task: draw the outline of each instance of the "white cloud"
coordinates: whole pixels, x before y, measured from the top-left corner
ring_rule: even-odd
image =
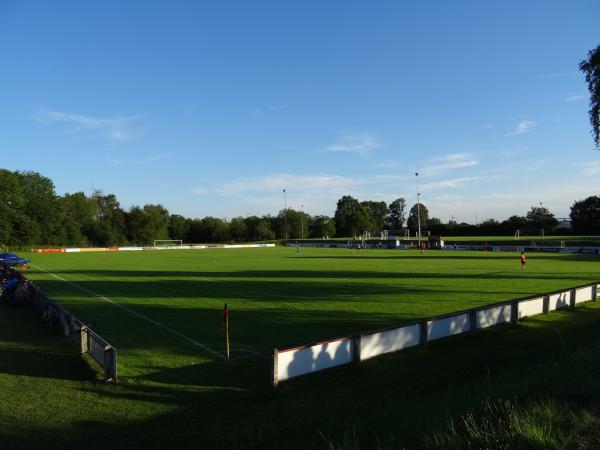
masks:
[[[535,126],[535,122],[526,119],[520,121],[514,131],[508,133],[502,136],[510,136],[523,134],[528,132]]]
[[[149,163],[165,159],[169,157],[169,154],[157,154],[133,161],[132,163],[135,164],[149,164]]]
[[[478,131],[485,130],[492,128],[494,126],[491,124],[487,124],[482,126],[481,126],[475,129]]]
[[[369,133],[357,132],[348,132],[350,133],[345,133],[340,136],[335,143],[327,147],[328,150],[336,152],[340,152],[353,153],[361,155],[367,155],[373,150],[381,147],[378,141]]]
[[[430,164],[424,167],[419,173],[425,176],[432,176],[439,175],[447,171],[470,167],[478,164],[478,161],[473,158],[469,153],[454,153],[432,159]]]
[[[580,174],[584,176],[594,176],[600,174],[600,161],[590,161],[582,163],[574,163],[570,165],[582,168]]]
[[[373,166],[375,168],[397,168],[401,166],[399,162],[392,160],[388,160],[379,163]]]
[[[95,131],[104,137],[115,140],[124,140],[136,136],[131,130],[131,123],[139,118],[139,116],[101,118],[72,113],[68,113],[49,110],[39,110],[34,113],[33,118],[36,122],[51,124],[56,124],[61,123],[73,126],[69,131],[74,133],[88,131]]]
[[[355,186],[367,183],[367,180],[335,175],[324,174],[316,175],[295,175],[282,173],[284,174],[276,174],[259,177],[251,177],[238,179],[221,185],[216,188],[216,192],[225,196],[238,196],[247,193],[274,192],[282,192],[284,188],[289,192],[314,192],[316,193],[330,191],[341,192],[349,190]]]
[[[134,160],[126,160],[114,158],[98,157],[92,156],[82,158],[85,160],[100,161],[116,165],[129,167],[150,164],[150,163],[168,158],[171,155],[167,154],[159,154],[153,155],[147,157]]]
[[[438,202],[459,202],[465,198],[465,196],[464,195],[454,194],[445,193],[435,197],[434,200]]]
[[[473,184],[483,180],[484,177],[480,176],[473,177],[463,177],[427,183],[421,185],[420,190],[449,189],[459,188],[469,184]]]
[[[567,102],[573,102],[581,100],[585,98],[585,96],[583,95],[571,95],[573,96],[566,97],[565,100]]]
[[[205,188],[197,187],[192,189],[191,188],[191,192],[198,195],[204,195],[209,193],[209,190]]]

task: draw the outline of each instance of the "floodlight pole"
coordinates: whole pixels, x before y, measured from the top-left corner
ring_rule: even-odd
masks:
[[[301,240],[303,240],[303,217],[304,219],[303,214],[303,206],[305,205],[301,205]]]
[[[419,177],[418,179],[419,173],[415,171],[415,175],[417,178],[417,208],[418,228],[418,243],[419,249],[421,246],[421,233],[420,214],[420,202],[419,181]]]
[[[544,228],[543,221],[543,206],[541,201],[539,202],[540,206],[541,226],[542,236],[542,240],[546,239],[545,238]]]
[[[288,238],[287,231],[287,206],[286,193],[286,189],[283,189],[284,203],[284,232],[286,242]]]

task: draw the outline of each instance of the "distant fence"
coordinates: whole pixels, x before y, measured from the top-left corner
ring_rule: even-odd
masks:
[[[505,323],[514,323],[523,318],[540,314],[547,314],[551,311],[567,307],[574,308],[577,304],[588,301],[596,301],[600,285],[600,281],[592,284],[556,291],[545,294],[510,300],[471,309],[405,323],[400,325],[302,346],[273,350],[272,381],[273,386],[277,386],[279,382],[300,376],[343,365],[363,361],[384,354],[419,345],[423,346],[432,341],[463,333],[472,333],[477,330]]]
[[[482,251],[505,252],[529,252],[564,253],[600,254],[600,247],[576,247],[574,246],[566,247],[535,245],[525,245],[521,246],[509,245],[504,246],[479,244],[480,245],[466,245],[465,244],[446,244],[440,249],[455,251]],[[368,249],[418,250],[418,247],[401,243],[401,241],[387,240],[375,241],[377,242],[369,241],[360,245],[361,248]],[[303,241],[298,241],[301,247],[330,248],[347,248],[354,249],[358,248],[360,241],[311,241],[307,242]],[[297,245],[295,241],[286,241],[286,246],[293,246]],[[423,242],[427,242],[424,238]]]
[[[133,246],[111,247],[94,247],[72,248],[43,248],[33,249],[30,251],[37,253],[68,253],[91,252],[106,252],[129,251],[165,250],[207,249],[221,248],[226,249],[257,248],[266,248],[275,247],[275,244],[203,244],[201,245],[188,245],[166,246]]]
[[[39,310],[44,321],[52,327],[58,328],[66,336],[70,336],[75,338],[80,342],[81,355],[88,354],[103,368],[105,381],[117,381],[117,349],[97,334],[80,320],[61,305],[47,298],[45,294],[33,283],[29,282],[33,304]]]

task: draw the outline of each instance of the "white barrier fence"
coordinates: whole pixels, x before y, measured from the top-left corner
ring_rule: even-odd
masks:
[[[183,245],[161,246],[148,246],[140,247],[136,246],[114,247],[98,247],[76,248],[49,248],[31,249],[32,252],[37,253],[73,253],[98,252],[138,251],[159,250],[178,250],[201,249],[212,249],[216,248],[229,249],[256,248],[270,248],[275,247],[275,244],[203,244],[199,245]]]
[[[43,320],[53,327],[59,328],[65,336],[79,337],[81,354],[88,354],[103,368],[105,381],[117,381],[117,349],[93,331],[74,315],[72,314],[61,305],[47,298],[45,294],[34,284],[29,282],[33,305],[40,310]]]
[[[523,318],[541,314],[547,314],[551,311],[567,307],[574,308],[577,304],[589,301],[596,301],[600,287],[600,281],[589,285],[581,286],[535,296],[506,301],[472,309],[415,321],[384,329],[298,347],[273,350],[272,383],[276,387],[279,382],[300,376],[339,366],[362,361],[384,354],[416,346],[425,346],[428,342],[464,333],[472,333],[478,330],[505,323],[514,323]]]

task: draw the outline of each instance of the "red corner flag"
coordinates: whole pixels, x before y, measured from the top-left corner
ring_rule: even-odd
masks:
[[[224,307],[223,325],[225,329],[226,337],[226,349],[227,359],[231,358],[230,357],[230,353],[229,332],[229,315],[228,304],[226,303]]]

